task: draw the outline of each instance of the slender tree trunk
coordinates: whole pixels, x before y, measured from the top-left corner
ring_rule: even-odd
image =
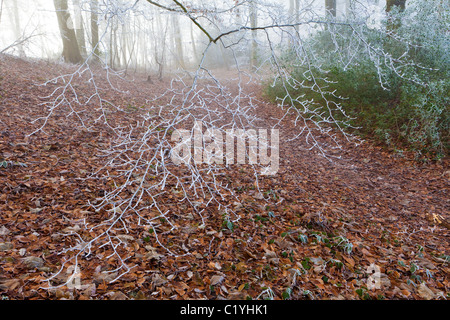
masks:
[[[18,40],[22,37],[22,33],[21,29],[20,22],[18,7],[17,0],[13,1],[13,6],[14,26],[14,31],[16,39],[17,40]],[[23,46],[20,42],[20,44],[18,44],[19,55],[24,57],[24,53]]]
[[[1,0],[0,5],[0,22],[1,24],[1,19],[3,11],[3,8],[4,0]]]
[[[257,61],[257,32],[256,30],[252,30],[252,40],[250,56],[250,64],[252,68],[256,67]],[[256,1],[252,0],[250,2],[250,27],[252,28],[256,28],[257,26],[257,12]]]
[[[115,69],[120,63],[120,58],[118,54],[117,39],[117,33],[118,25],[116,17],[112,17],[111,20],[111,27],[109,43],[109,64],[112,69]]]
[[[172,24],[174,37],[176,54],[177,54],[176,59],[177,62],[179,66],[183,69],[185,69],[184,55],[183,50],[181,32],[178,19],[178,16],[174,15],[172,17]]]
[[[290,0],[289,3],[288,16],[289,14],[289,23],[294,23],[294,16],[295,8],[294,10],[295,5],[294,4],[294,0]],[[291,48],[292,48],[294,43],[293,39],[289,37],[288,40],[288,47]],[[294,29],[297,30],[297,28]]]
[[[194,34],[194,25],[195,24],[191,23],[190,33],[192,45],[193,55],[193,63],[196,67],[197,66],[199,57],[197,50],[196,44],[196,40]]]
[[[85,32],[84,30],[83,21],[80,4],[80,0],[72,0],[73,5],[75,9],[75,15],[74,13],[75,23],[75,31],[80,53],[84,58],[87,54],[86,49]]]
[[[154,19],[152,22],[152,30],[155,35],[158,29],[163,33],[162,41],[158,36],[159,43],[153,46],[154,52],[154,57],[155,61],[158,66],[158,79],[161,81],[163,78],[164,69],[166,65],[166,41],[164,41],[167,35],[169,21],[167,16],[166,20],[164,25],[162,19],[161,15],[157,15],[156,24]],[[163,26],[164,26],[164,30],[162,30]],[[156,25],[158,28],[157,30]],[[158,48],[160,51],[159,53]]]
[[[113,67],[114,62],[113,57],[113,38],[114,18],[111,18],[111,23],[109,39],[109,48],[108,52],[109,58],[109,65],[112,69]]]
[[[137,34],[138,43],[140,44],[139,48],[140,50],[136,53],[138,54],[137,59],[137,61],[141,60],[139,64],[140,65],[142,66],[146,73],[148,70],[148,65],[147,60],[148,62],[147,55],[147,41],[145,41],[145,32],[142,36],[141,21],[139,18],[135,20],[135,27],[134,25],[135,31],[136,36]],[[138,62],[136,64],[138,66]]]
[[[54,4],[56,11],[58,22],[63,44],[63,50],[62,55],[65,61],[72,63],[80,63],[82,60],[75,32],[72,25],[70,26],[71,19],[70,14],[68,11],[68,7],[67,0],[54,0]]]
[[[116,19],[115,22],[113,32],[113,36],[112,49],[114,53],[113,58],[114,58],[114,62],[113,65],[117,67],[121,66],[120,65],[120,59],[118,43],[118,29],[119,27],[118,22]]]
[[[120,43],[122,60],[121,65],[122,67],[125,66],[126,73],[127,71],[128,65],[127,60],[127,26],[124,22],[122,25],[121,23],[121,30]]]
[[[127,32],[122,32],[124,46],[126,49],[125,53],[123,53],[124,60],[126,73],[128,72],[128,68],[133,65],[133,60],[135,66],[138,62],[138,58],[137,53],[139,49],[139,44],[137,40],[136,34],[137,33],[132,31],[132,29],[134,25],[136,17],[134,17],[133,20],[128,23]]]
[[[98,0],[91,0],[90,5],[91,16],[90,20],[91,24],[91,45],[93,52],[94,56],[94,60],[98,60],[100,55],[99,42],[99,37],[98,16]]]

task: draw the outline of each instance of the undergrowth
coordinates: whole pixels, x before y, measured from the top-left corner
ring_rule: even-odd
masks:
[[[333,116],[341,124],[346,122],[346,130],[366,138],[375,140],[398,151],[405,150],[413,151],[418,159],[426,160],[433,159],[438,160],[448,155],[450,118],[449,113],[450,71],[449,42],[446,34],[449,24],[448,10],[439,8],[434,1],[415,0],[402,12],[396,10],[391,13],[398,22],[394,33],[390,32],[387,22],[377,30],[367,28],[363,31],[371,46],[386,55],[382,57],[365,52],[366,48],[352,48],[352,56],[344,56],[350,47],[355,45],[354,30],[350,30],[345,26],[335,26],[319,32],[310,40],[314,55],[319,61],[320,68],[302,65],[293,59],[294,55],[287,48],[284,58],[284,66],[292,80],[276,79],[265,86],[265,96],[273,102],[280,101],[288,95],[299,109],[303,108],[302,102],[335,106]],[[391,63],[402,60],[402,65],[393,67]]]

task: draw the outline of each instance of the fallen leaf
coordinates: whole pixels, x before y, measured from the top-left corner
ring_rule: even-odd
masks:
[[[42,258],[33,256],[28,256],[30,257],[25,257],[23,260],[24,264],[30,269],[40,268],[44,266],[44,261]]]
[[[128,297],[123,293],[119,291],[117,292],[115,292],[112,294],[110,299],[113,300],[128,300]]]
[[[435,296],[435,294],[428,288],[424,282],[418,286],[417,291],[418,295],[422,298],[426,300],[432,300]]]
[[[156,248],[149,246],[144,247],[150,252],[147,252],[144,257],[148,260],[153,260],[151,259],[159,260],[164,256],[160,254],[159,254],[156,249]]]
[[[163,278],[158,274],[156,272],[152,278],[151,282],[152,284],[155,288],[161,286],[166,283],[169,282]]]
[[[10,229],[9,231],[5,226],[1,226],[0,229],[0,236],[4,236],[9,234],[10,233]]]
[[[20,285],[21,281],[18,279],[12,279],[8,280],[1,280],[0,283],[0,290],[4,291],[13,290],[14,290]]]
[[[99,284],[99,285],[103,283],[108,283],[114,280],[118,275],[118,273],[117,272],[113,272],[103,271],[103,272],[95,274],[94,275],[94,283]]]
[[[13,243],[9,242],[3,242],[5,243],[0,243],[0,251],[7,251],[13,249],[14,247]]]
[[[215,275],[211,277],[211,282],[210,284],[214,286],[220,283],[224,280],[224,276],[220,275]]]
[[[353,267],[355,266],[355,262],[354,259],[346,255],[344,255],[342,256],[344,260],[348,263],[349,263],[350,266]]]

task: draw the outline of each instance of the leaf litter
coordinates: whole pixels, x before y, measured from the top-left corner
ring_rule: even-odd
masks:
[[[239,200],[231,203],[240,217],[236,220],[224,220],[224,214],[213,206],[207,208],[204,224],[199,224],[197,217],[174,201],[179,195],[173,191],[163,204],[180,217],[173,232],[164,232],[163,245],[185,253],[171,257],[152,237],[165,223],[153,228],[128,221],[128,232],[115,235],[121,245],[117,247],[133,267],[117,280],[117,261],[110,257],[114,252],[98,249],[90,255],[77,257],[78,270],[64,260],[63,250],[74,245],[82,247],[94,234],[83,228],[87,219],[102,221],[109,213],[92,211],[86,204],[100,197],[108,185],[87,177],[103,164],[97,148],[109,145],[108,129],[95,131],[75,130],[72,119],[57,113],[43,131],[29,137],[25,134],[33,130],[31,121],[42,115],[41,99],[53,89],[35,85],[51,76],[45,63],[2,56],[0,60],[1,77],[0,85],[0,296],[4,299],[339,299],[449,299],[449,246],[448,159],[433,163],[418,163],[406,154],[401,157],[367,141],[357,147],[343,140],[342,158],[330,163],[314,151],[306,151],[302,140],[280,142],[280,169],[276,176],[262,177],[258,182],[263,193],[256,192],[251,168],[244,165],[238,170],[227,170],[232,186],[239,194]],[[129,86],[127,95],[106,91],[114,101],[145,106],[147,92],[160,90],[160,84],[144,88]],[[257,114],[268,123],[280,112],[275,106],[261,102]],[[281,136],[299,129],[287,123],[282,127]],[[124,114],[110,113],[109,117],[120,122]],[[57,64],[53,71],[57,72],[69,67]],[[140,112],[146,112],[144,108],[125,115],[130,117]],[[66,280],[71,276],[75,281],[69,285]],[[247,88],[259,93],[260,87]],[[51,284],[55,289],[48,290],[45,284]],[[378,286],[371,287],[374,278]],[[376,265],[376,273],[369,272]],[[51,277],[62,268],[57,277]]]

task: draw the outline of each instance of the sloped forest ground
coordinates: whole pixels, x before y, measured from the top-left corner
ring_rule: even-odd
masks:
[[[232,204],[241,218],[235,223],[225,223],[223,214],[212,207],[206,210],[205,226],[186,208],[176,202],[176,193],[169,195],[161,206],[172,210],[180,219],[174,232],[167,234],[163,240],[166,246],[182,247],[188,254],[173,257],[154,241],[150,232],[130,223],[127,234],[123,237],[129,264],[136,266],[116,281],[109,283],[118,275],[104,271],[114,269],[114,262],[101,253],[80,260],[81,271],[80,286],[75,289],[65,286],[48,289],[46,280],[60,269],[64,254],[60,253],[76,240],[60,236],[85,218],[101,220],[105,216],[92,210],[87,204],[102,196],[106,186],[104,181],[86,178],[103,163],[97,149],[110,145],[108,128],[90,131],[75,128],[75,120],[57,111],[42,131],[27,137],[37,126],[30,122],[45,113],[41,105],[57,84],[36,85],[69,70],[69,66],[17,59],[7,56],[0,56],[0,211],[0,294],[3,299],[321,299],[449,299],[450,244],[448,183],[450,175],[447,158],[436,163],[417,163],[406,154],[401,157],[369,142],[356,146],[343,140],[342,158],[330,162],[313,151],[307,151],[304,140],[284,141],[282,136],[299,128],[283,125],[280,135],[280,169],[276,175],[261,177],[259,183],[261,193],[256,192],[252,170],[244,166],[226,171],[227,178],[240,199]],[[169,83],[156,81],[149,83],[144,77],[126,85],[129,93],[109,92],[109,99],[129,107],[123,115],[112,113],[107,117],[136,117],[145,110],[147,92],[156,92]],[[259,101],[257,114],[268,121],[279,112],[275,106]],[[62,284],[71,275],[64,270],[51,284]],[[79,84],[77,91],[88,90],[89,84]],[[370,286],[372,279],[378,280],[376,288]]]

